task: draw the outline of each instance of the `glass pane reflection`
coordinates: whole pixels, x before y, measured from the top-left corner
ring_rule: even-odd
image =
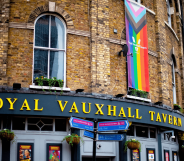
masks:
[[[40,17],[36,23],[35,28],[35,46],[48,47],[49,43],[49,15],[44,16]]]
[[[148,137],[148,128],[146,127],[136,126],[136,136],[141,137]]]
[[[63,23],[57,18],[57,17],[51,16],[51,48],[65,49],[64,48],[65,37],[64,30],[65,32],[64,27]]]
[[[62,51],[51,51],[50,54],[50,78],[55,77],[58,79],[62,79],[63,81],[64,76],[63,78],[64,74],[64,52]]]
[[[38,77],[42,76],[47,77],[48,63],[48,51],[35,49],[34,52],[34,80],[37,76]]]

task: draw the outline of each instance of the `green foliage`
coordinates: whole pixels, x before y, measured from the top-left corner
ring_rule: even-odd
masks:
[[[131,93],[131,95],[136,96],[137,96],[137,90],[135,89],[130,89]]]
[[[137,96],[139,96],[143,98],[147,98],[148,94],[146,91],[139,90],[135,89],[130,89],[131,93],[130,95]]]
[[[36,83],[37,82],[39,86],[43,86],[43,82],[46,81],[47,82],[49,87],[49,91],[51,92],[51,87],[55,87],[56,83],[58,83],[59,87],[62,88],[63,86],[63,80],[59,79],[58,79],[55,77],[54,77],[51,79],[45,78],[44,76],[40,76],[40,77],[35,78]],[[64,92],[61,90],[60,93],[61,94]],[[46,91],[44,89],[41,90]],[[57,92],[55,91],[54,91],[55,93]]]
[[[13,131],[12,131],[8,129],[4,129],[0,131],[0,138],[5,140],[9,141],[13,140],[14,141],[12,142],[16,141],[12,139],[14,139],[15,135],[16,136]]]
[[[139,151],[141,151],[141,146],[140,142],[139,141],[134,139],[129,139],[131,140],[127,140],[124,145],[125,146],[125,150],[124,150],[126,153],[127,149],[128,143],[132,142],[139,143],[140,145]]]
[[[148,96],[147,92],[139,90],[138,89],[138,93],[140,93],[140,96],[143,98],[147,98],[147,94]]]
[[[184,148],[184,145],[182,145],[181,148]]]
[[[0,131],[0,133],[3,133],[14,134],[14,132],[8,129],[4,129]]]
[[[176,104],[173,105],[176,106],[177,106],[182,114],[183,110],[180,105]]]
[[[83,144],[84,142],[84,140],[82,139],[83,138],[74,133],[71,134],[73,135],[69,135],[65,136],[61,142],[65,141],[66,139],[66,141],[69,140],[68,144],[69,142],[69,145],[73,146],[73,139],[80,139]]]

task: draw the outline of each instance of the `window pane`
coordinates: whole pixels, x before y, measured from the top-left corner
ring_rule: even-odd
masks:
[[[53,126],[51,125],[44,125],[41,130],[42,131],[52,131],[53,130]]]
[[[40,120],[40,118],[28,118],[28,124],[35,124],[39,122]]]
[[[156,138],[156,129],[154,128],[150,128],[150,138]]]
[[[37,76],[38,77],[42,76],[47,77],[48,63],[48,51],[44,50],[40,50],[36,49],[34,51],[34,80]]]
[[[134,136],[134,126],[133,125],[128,127],[130,128],[127,130],[127,135],[132,136]]]
[[[15,130],[25,130],[25,118],[20,118],[14,117],[12,120],[12,129]]]
[[[45,16],[40,17],[36,23],[35,28],[35,46],[48,47],[49,47],[49,15],[45,15]]]
[[[41,121],[45,124],[53,124],[53,119],[41,119]]]
[[[55,131],[66,131],[66,120],[64,119],[55,119]]]
[[[62,79],[63,81],[64,77],[64,52],[62,51],[51,51],[50,54],[50,78],[55,77],[58,79]]]
[[[146,127],[136,126],[136,136],[141,137],[148,137],[148,128]]]
[[[65,39],[65,29],[63,24],[57,17],[51,16],[51,48],[53,48],[64,49]]]
[[[28,125],[28,130],[30,130],[39,131],[39,127],[38,127],[35,125]]]

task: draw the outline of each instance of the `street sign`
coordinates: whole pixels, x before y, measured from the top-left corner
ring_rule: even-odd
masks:
[[[126,120],[121,120],[119,121],[110,121],[102,122],[98,122],[98,131],[114,131],[123,130],[127,130],[129,126],[129,122]]]
[[[81,129],[90,130],[88,131],[93,131],[94,125],[94,123],[90,121],[85,120],[73,117],[71,117],[69,121],[71,127]]]
[[[92,138],[93,140],[94,136],[94,133],[88,131],[84,131],[84,136],[87,137]]]
[[[99,140],[108,141],[122,141],[124,139],[124,135],[122,134],[98,134],[98,140],[101,141]]]

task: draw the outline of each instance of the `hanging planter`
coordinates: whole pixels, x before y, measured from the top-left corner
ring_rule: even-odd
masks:
[[[79,144],[81,139],[82,143],[84,142],[82,138],[76,134],[72,133],[74,134],[65,136],[63,140],[62,141],[62,142],[66,140],[66,141],[68,144],[73,146],[73,144]]]
[[[132,150],[139,149],[140,152],[141,150],[141,145],[139,141],[134,139],[130,139],[131,140],[127,140],[125,143],[125,151],[127,151],[127,147]]]
[[[140,143],[133,142],[129,142],[127,146],[128,146],[128,148],[132,150],[139,149],[140,147]]]
[[[8,129],[3,129],[5,130],[1,130],[0,133],[0,139],[3,140],[9,141],[13,140],[15,135],[13,131],[12,133],[12,131]]]

